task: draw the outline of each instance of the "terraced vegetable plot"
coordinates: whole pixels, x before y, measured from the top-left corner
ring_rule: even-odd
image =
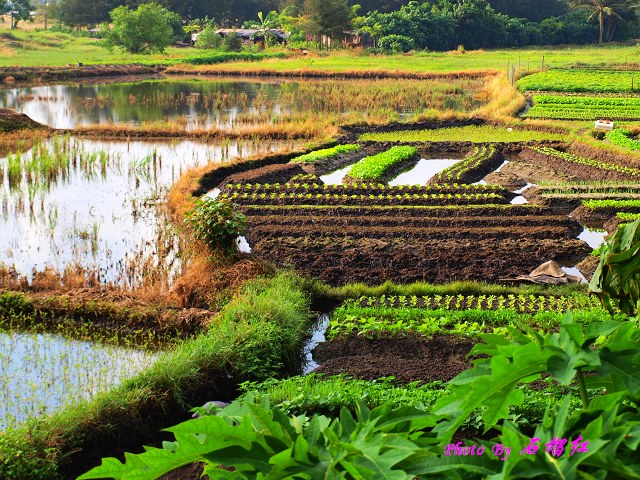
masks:
[[[523,116],[530,118],[565,119],[574,120],[593,120],[601,118],[616,120],[634,120],[640,118],[640,97],[604,97],[582,96],[538,95],[533,95],[533,106]]]
[[[509,205],[508,201],[514,195],[495,186],[475,185],[437,185],[405,187],[392,187],[379,184],[357,184],[345,186],[331,186],[289,183],[285,185],[228,185],[224,194],[241,205],[240,210],[247,216],[248,226],[247,239],[254,253],[282,265],[292,264],[296,269],[335,284],[356,281],[375,283],[390,279],[402,282],[425,280],[440,282],[455,279],[497,279],[530,270],[551,257],[562,261],[575,262],[589,250],[575,238],[582,228],[568,217],[550,215],[548,211],[537,207]]]

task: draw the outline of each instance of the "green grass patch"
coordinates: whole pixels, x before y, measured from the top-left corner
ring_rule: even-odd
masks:
[[[502,142],[518,142],[552,140],[563,140],[563,135],[544,131],[515,129],[508,127],[498,127],[489,125],[473,126],[418,130],[411,130],[392,132],[365,133],[359,136],[359,141],[392,142],[409,142],[413,143],[424,142],[443,142],[448,141],[481,143]]]
[[[573,69],[569,70],[557,69],[552,69],[547,71],[532,74],[521,78],[517,84],[519,90],[524,91],[531,90],[569,92],[600,92],[605,93],[636,92],[640,90],[640,72],[636,71],[606,70],[585,70]]]
[[[334,158],[341,154],[358,152],[360,149],[360,145],[350,144],[346,144],[344,145],[338,145],[334,147],[315,151],[310,153],[293,158],[289,163],[314,163],[323,160]]]
[[[388,173],[391,168],[399,164],[416,156],[417,154],[417,149],[410,146],[396,146],[378,154],[366,157],[355,164],[348,172],[348,176],[355,179],[366,180],[376,180],[381,178]]]

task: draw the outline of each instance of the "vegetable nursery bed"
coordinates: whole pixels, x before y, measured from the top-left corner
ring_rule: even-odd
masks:
[[[430,339],[415,337],[380,339],[370,339],[352,336],[321,343],[313,350],[314,359],[322,364],[314,371],[326,375],[347,374],[356,379],[373,380],[393,375],[399,383],[442,381],[447,381],[471,366],[470,360],[466,358],[474,343],[469,340],[453,335],[448,336],[436,336]]]

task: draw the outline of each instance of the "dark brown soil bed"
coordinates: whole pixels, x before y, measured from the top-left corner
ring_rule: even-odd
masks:
[[[588,255],[585,259],[576,265],[581,274],[584,276],[587,281],[591,281],[592,278],[599,263],[599,256]]]
[[[637,178],[627,173],[618,171],[604,169],[594,166],[581,164],[574,162],[567,161],[559,157],[542,153],[529,148],[524,148],[519,155],[520,159],[530,164],[556,172],[556,176],[555,180],[559,180],[561,176],[568,176],[570,180],[582,180],[586,181],[603,180],[615,180],[619,181],[630,180],[637,180]],[[609,161],[605,163],[613,163]]]
[[[586,227],[591,228],[603,229],[605,224],[612,225],[607,222],[613,219],[620,210],[616,208],[594,209],[581,205],[570,214],[574,218]],[[640,209],[626,208],[623,211],[633,213],[640,213]]]
[[[523,180],[527,183],[537,184],[541,181],[570,181],[579,179],[574,175],[557,171],[557,169],[547,166],[539,165],[535,165],[520,158],[516,157],[510,157],[510,162],[501,169],[500,172],[488,175],[485,179],[488,183],[497,183],[503,185],[500,182],[501,179],[514,177]]]
[[[497,281],[501,278],[527,274],[545,261],[555,260],[564,265],[574,265],[585,257],[591,250],[584,242],[576,239],[500,239],[494,238],[489,240],[457,239],[453,236],[447,240],[435,240],[425,239],[409,241],[399,238],[382,240],[366,238],[338,238],[311,236],[294,238],[290,237],[259,239],[250,244],[254,253],[279,265],[290,265],[302,272],[325,281],[332,285],[338,285],[350,282],[361,282],[376,284],[391,280],[401,283],[424,281],[439,283],[461,280]]]
[[[399,383],[407,383],[415,381],[428,382],[439,380],[448,381],[472,365],[466,357],[474,343],[466,339],[451,335],[452,336],[437,336],[431,339],[424,339],[415,337],[380,339],[369,339],[358,337],[349,337],[326,342],[319,344],[313,352],[314,358],[321,365],[314,371],[328,375],[347,374],[357,379],[372,380],[393,375]]]
[[[362,149],[357,152],[348,153],[344,154],[340,154],[334,157],[319,161],[299,164],[307,173],[319,175],[323,175],[342,168],[354,163],[367,156],[376,152],[376,150],[372,148],[365,149]]]
[[[229,183],[233,184],[254,183],[286,183],[296,175],[302,175],[307,173],[299,164],[276,164],[258,168],[243,172],[233,174],[226,178],[223,186]]]
[[[633,155],[626,155],[614,152],[606,148],[598,148],[582,142],[576,141],[569,146],[568,151],[573,154],[583,157],[593,159],[601,162],[635,168],[640,168],[640,157]]]

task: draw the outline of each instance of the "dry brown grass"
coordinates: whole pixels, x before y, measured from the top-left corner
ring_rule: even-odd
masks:
[[[485,118],[503,121],[511,121],[518,112],[523,109],[526,103],[525,98],[509,80],[505,72],[489,78],[485,85],[485,91],[489,99],[489,103],[473,112],[472,114]]]
[[[438,72],[425,72],[395,71],[379,69],[353,70],[310,70],[304,67],[288,69],[281,71],[255,65],[238,63],[232,66],[228,64],[206,65],[192,65],[178,64],[168,67],[164,73],[171,74],[190,74],[232,76],[252,76],[275,77],[304,78],[376,79],[417,79],[421,80],[434,79],[480,78],[488,76],[494,76],[497,72],[491,69]]]
[[[268,125],[261,124],[245,125],[232,129],[224,129],[216,128],[187,130],[179,123],[152,123],[135,126],[115,124],[81,126],[64,132],[83,137],[95,137],[102,138],[106,137],[123,138],[176,138],[206,141],[225,139],[246,139],[259,138],[273,140],[311,139],[317,137],[329,137],[337,133],[337,126],[309,119],[302,121],[286,121]]]

